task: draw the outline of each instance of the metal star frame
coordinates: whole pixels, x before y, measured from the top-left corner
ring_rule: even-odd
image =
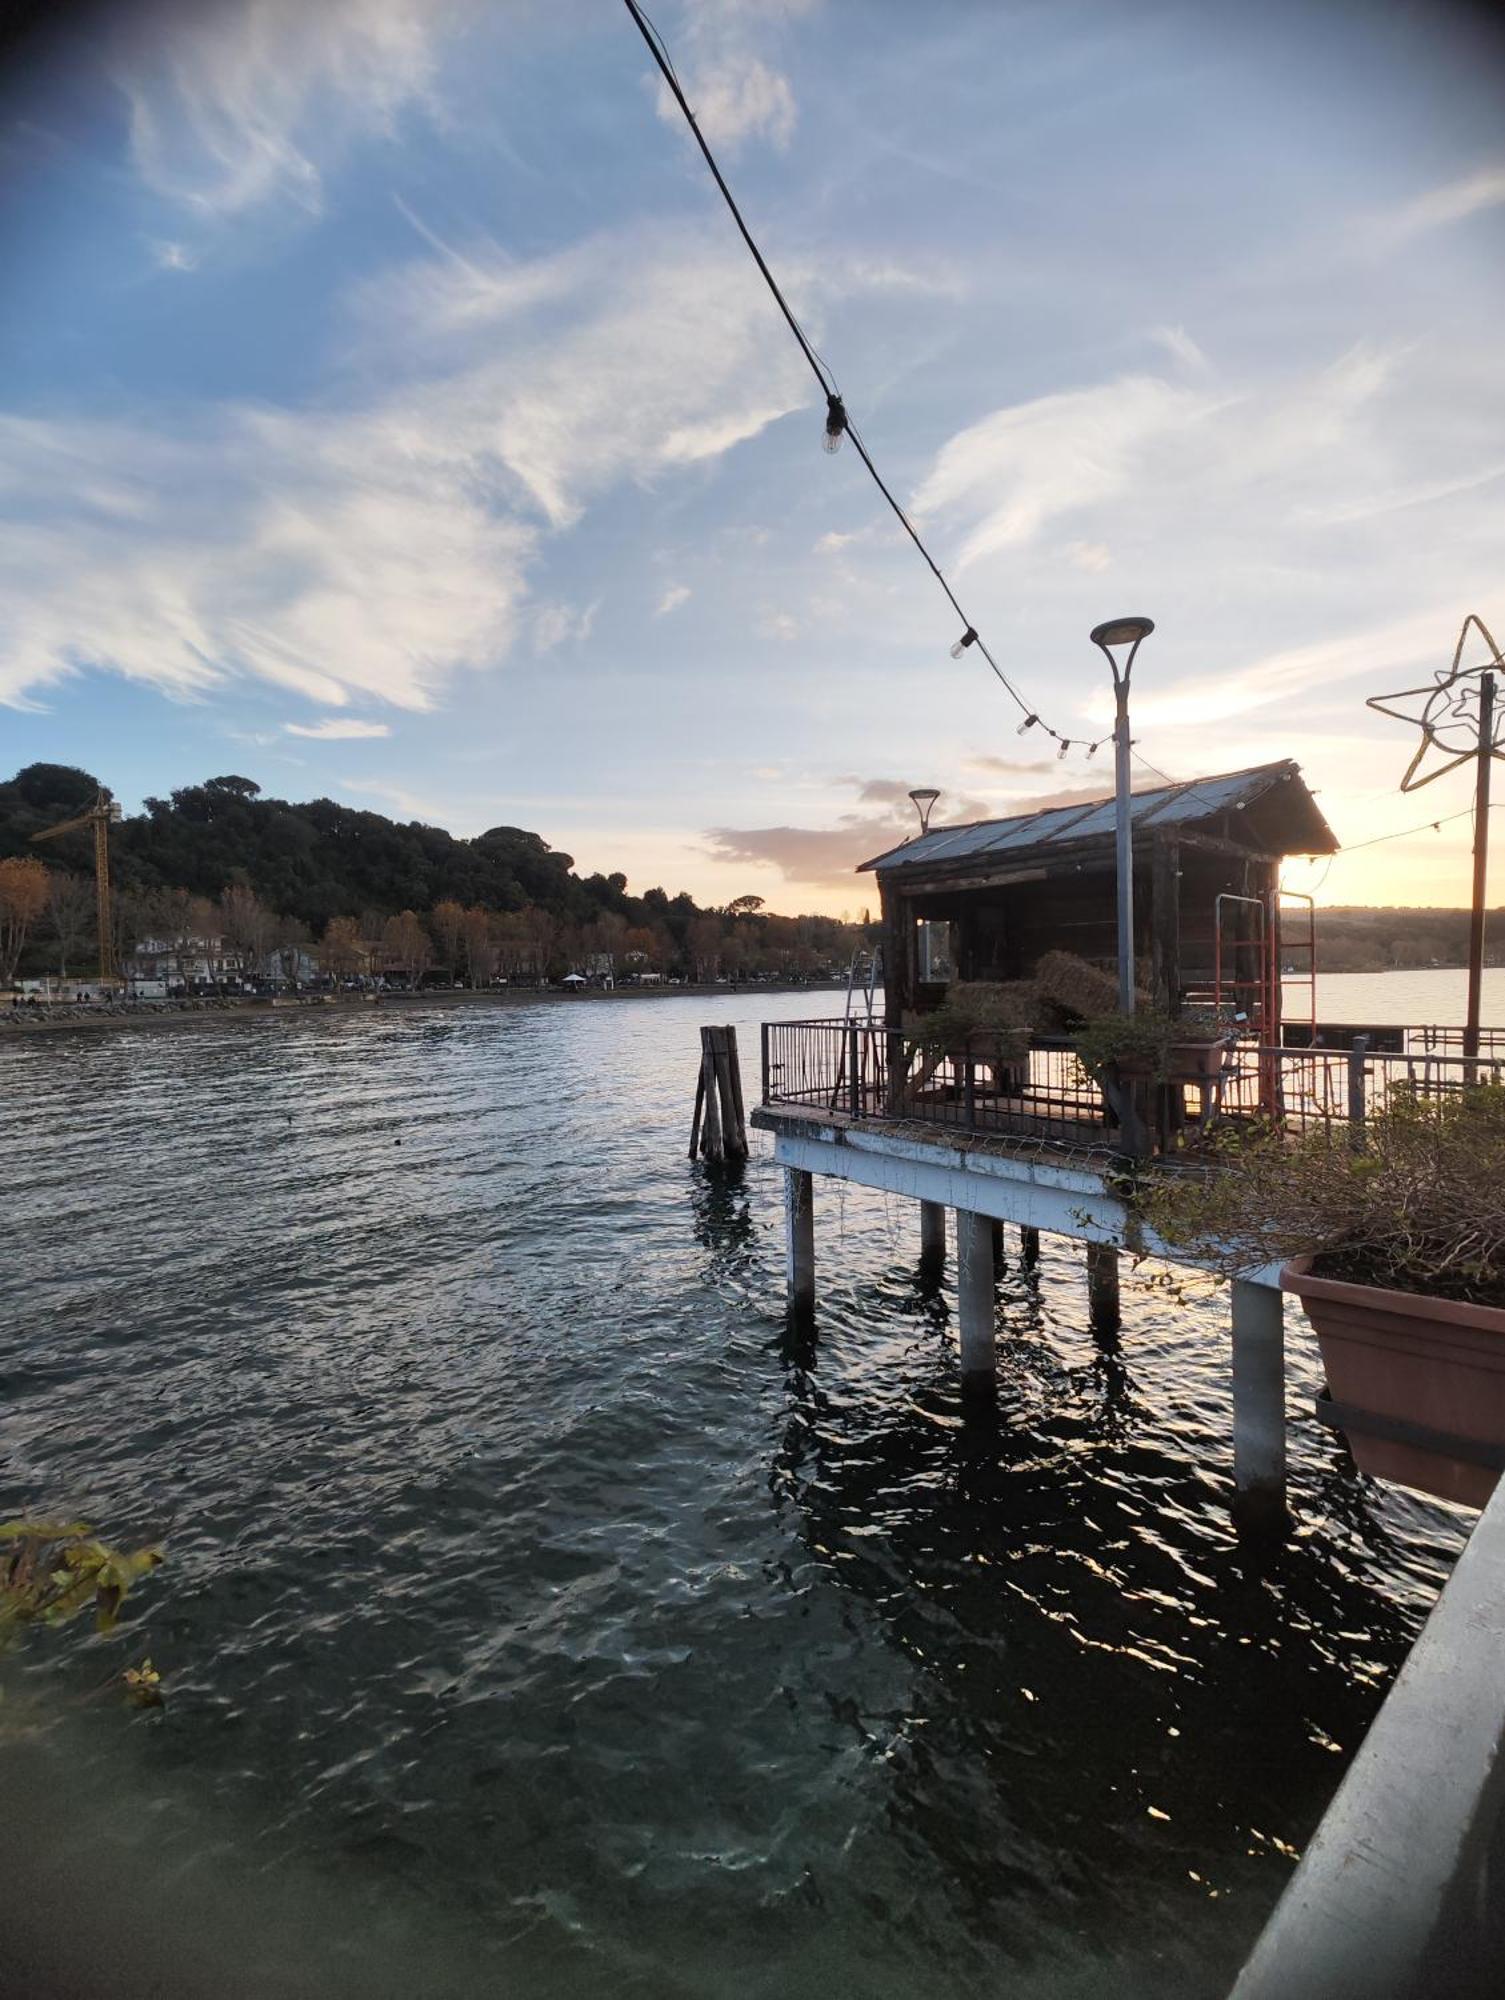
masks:
[[[1402,793],[1414,791],[1479,756],[1483,717],[1481,701],[1483,675],[1495,670],[1505,671],[1505,659],[1483,620],[1471,613],[1463,621],[1450,669],[1439,670],[1431,685],[1367,699],[1367,707],[1420,728],[1423,738],[1399,786]],[[1490,757],[1505,760],[1505,708],[1504,704],[1492,710],[1489,749]],[[1460,665],[1471,627],[1476,629],[1490,650],[1491,659],[1467,668]],[[1418,776],[1429,749],[1439,751],[1448,761]],[[1412,702],[1422,697],[1421,711],[1415,713],[1395,704]]]

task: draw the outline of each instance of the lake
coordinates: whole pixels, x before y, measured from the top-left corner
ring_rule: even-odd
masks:
[[[305,1015],[0,1046],[8,1259],[0,1338],[0,1509],[82,1513],[120,1543],[159,1534],[168,1557],[110,1638],[38,1633],[0,1665],[0,1860],[7,1877],[6,1990],[44,1993],[671,1997],[1220,1995],[1276,1898],[1458,1551],[1471,1516],[1359,1479],[1338,1442],[1300,1413],[1320,1383],[1304,1321],[1292,1310],[1292,1497],[1300,1532],[1270,1569],[1242,1556],[1227,1523],[1231,1462],[1226,1299],[1126,1268],[1121,1339],[1092,1338],[1080,1249],[1046,1237],[1040,1267],[1003,1276],[998,1414],[963,1417],[950,1290],[920,1281],[913,1209],[866,1191],[816,1186],[820,1311],[812,1339],[785,1326],[779,1174],[764,1153],[727,1177],[685,1160],[701,1020],[735,1020],[751,1076],[758,1018],[831,1011],[830,994]],[[148,1653],[165,1678],[163,1712],[127,1714],[108,1679]]]
[[[1319,973],[1317,985],[1318,1020],[1346,1024],[1437,1026],[1461,1027],[1466,1020],[1467,974],[1462,968],[1426,969],[1367,973]],[[1505,967],[1485,968],[1482,975],[1481,1024],[1505,1028]],[[1305,1018],[1308,988],[1287,981],[1285,1004],[1291,1018]]]

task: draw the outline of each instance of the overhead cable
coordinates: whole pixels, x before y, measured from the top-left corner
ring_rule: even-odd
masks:
[[[951,648],[954,657],[973,644],[1023,715],[1019,734],[1037,727],[1059,745],[1061,757],[1073,746],[1094,754],[1108,738],[1089,740],[1067,737],[1052,727],[1026,700],[993,655],[915,526],[880,473],[848,411],[833,372],[817,352],[794,313],[749,228],[682,89],[662,38],[636,0],[623,1],[687,124],[743,240],[826,399],[824,446],[834,452],[846,435],[882,497],[932,573],[963,626],[963,637]]]

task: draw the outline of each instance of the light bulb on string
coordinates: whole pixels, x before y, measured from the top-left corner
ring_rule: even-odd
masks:
[[[1027,715],[1018,727],[1017,734],[1021,736],[1025,735],[1028,730],[1036,725],[1039,720],[1038,715],[1032,713]]]
[[[823,450],[828,454],[834,454],[839,450],[847,427],[847,418],[842,398],[835,392],[828,394],[828,410],[822,442]]]
[[[963,655],[964,651],[976,641],[978,636],[974,628],[969,626],[961,637],[950,647],[950,654],[953,659],[960,659]]]
[[[1059,738],[1058,761],[1064,760],[1068,750],[1072,746],[1069,739]]]
[[[1091,742],[1086,747],[1086,754],[1089,760],[1094,756],[1099,746],[1098,742]]]

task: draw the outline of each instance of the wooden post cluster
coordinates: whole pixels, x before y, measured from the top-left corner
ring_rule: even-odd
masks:
[[[746,1160],[749,1152],[735,1027],[704,1025],[701,1029],[701,1058],[688,1155],[693,1160],[698,1154],[713,1163]]]

